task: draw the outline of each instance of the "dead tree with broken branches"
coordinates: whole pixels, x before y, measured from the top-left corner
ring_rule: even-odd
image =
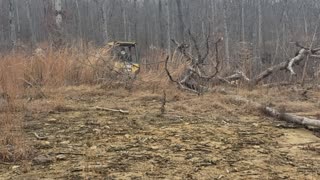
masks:
[[[295,45],[300,48],[297,52],[293,58],[289,59],[278,64],[270,67],[263,71],[255,77],[251,79],[248,78],[243,72],[239,71],[237,73],[226,78],[224,79],[233,80],[241,80],[245,82],[251,86],[252,87],[257,85],[262,81],[273,74],[279,71],[285,71],[290,72],[290,75],[296,75],[295,71],[294,71],[293,67],[296,66],[300,65],[302,61],[310,57],[316,58],[320,58],[320,48],[314,48],[314,49],[306,47],[297,42],[296,41]]]
[[[189,52],[190,45],[183,43],[179,43],[173,39],[172,41],[176,46],[175,50],[171,55],[167,56],[165,63],[165,69],[168,76],[171,81],[178,85],[179,89],[187,90],[199,94],[203,93],[204,91],[208,89],[208,83],[219,84],[225,83],[230,85],[232,81],[242,81],[252,87],[256,86],[262,81],[273,74],[280,71],[285,71],[290,72],[290,75],[296,75],[293,67],[299,65],[303,60],[311,58],[320,58],[320,48],[312,48],[312,45],[309,47],[304,46],[297,42],[295,44],[299,49],[293,58],[289,59],[278,64],[270,67],[263,71],[259,74],[253,78],[249,79],[245,73],[241,71],[237,71],[233,74],[229,76],[225,77],[220,77],[218,73],[222,70],[221,63],[219,59],[219,50],[218,46],[223,40],[223,38],[219,38],[214,44],[216,57],[214,66],[209,68],[214,69],[214,72],[209,76],[206,70],[208,69],[208,64],[205,63],[208,58],[211,49],[210,44],[210,33],[206,36],[204,44],[205,48],[201,49],[197,40],[189,29],[189,35],[191,40],[193,44],[194,53]],[[172,62],[173,58],[177,54],[175,53],[180,53],[188,63],[188,65],[181,77],[174,79],[168,68],[168,61]]]
[[[320,48],[311,49],[301,45],[297,42],[296,41],[295,45],[301,49],[296,53],[295,57],[292,58],[279,64],[273,66],[260,73],[260,74],[253,79],[251,80],[249,80],[251,85],[256,85],[264,79],[268,77],[274,73],[278,71],[280,71],[284,70],[290,72],[291,75],[296,75],[295,71],[294,71],[293,67],[299,65],[305,58],[309,56],[309,57],[320,58],[320,54],[317,53],[320,52]]]
[[[178,43],[176,40],[172,39],[172,42],[177,46],[172,54],[167,56],[165,63],[165,69],[170,81],[178,85],[178,87],[184,90],[187,90],[194,93],[200,94],[204,92],[207,88],[204,84],[215,78],[218,78],[218,74],[220,70],[219,50],[218,47],[219,43],[224,39],[220,38],[214,43],[216,56],[214,66],[209,68],[213,68],[214,72],[208,76],[209,73],[205,70],[207,65],[205,63],[209,55],[210,51],[210,32],[206,37],[205,42],[205,46],[204,51],[201,51],[199,44],[194,36],[189,29],[188,33],[192,42],[194,47],[195,55],[187,51],[191,47],[187,44],[183,43]],[[176,79],[172,76],[168,68],[168,61],[172,62],[173,58],[176,53],[180,53],[184,58],[188,64],[188,65],[184,72],[182,76]]]

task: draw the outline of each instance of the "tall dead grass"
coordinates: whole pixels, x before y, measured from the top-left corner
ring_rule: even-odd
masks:
[[[0,161],[15,161],[27,158],[31,151],[30,151],[23,128],[23,114],[25,103],[30,100],[45,97],[45,90],[71,85],[90,84],[101,83],[103,79],[110,78],[108,66],[110,66],[111,56],[107,48],[98,49],[90,48],[86,54],[73,48],[68,48],[56,52],[49,50],[38,49],[32,54],[22,53],[8,54],[1,57],[0,62]]]
[[[33,100],[46,97],[46,92],[66,86],[103,84],[111,88],[118,87],[113,85],[124,79],[118,78],[119,74],[113,70],[113,66],[114,60],[109,48],[106,47],[99,49],[91,47],[84,52],[74,48],[67,48],[56,51],[41,49],[37,49],[31,54],[23,52],[3,55],[0,60],[0,156],[0,160],[13,161],[26,158],[31,152],[27,142],[23,129],[23,112],[30,108],[24,108],[26,103]],[[164,69],[166,54],[160,51],[155,51],[146,56],[141,63],[141,72],[132,85],[140,89],[157,90],[161,91],[169,87],[169,82]],[[173,73],[173,76],[178,77],[182,72],[184,65],[171,63],[170,68]]]
[[[23,129],[23,121],[22,112],[33,108],[24,108],[26,103],[33,100],[46,97],[46,92],[66,86],[103,84],[111,88],[119,87],[112,84],[119,83],[124,79],[118,78],[119,74],[113,70],[113,66],[114,60],[109,48],[106,47],[99,49],[91,47],[84,52],[74,48],[67,48],[56,51],[41,49],[37,49],[31,54],[22,52],[13,54],[8,54],[1,57],[0,62],[0,156],[0,160],[12,161],[26,158],[30,152]],[[168,78],[164,69],[166,54],[158,50],[156,50],[145,57],[141,63],[141,71],[138,77],[134,81],[133,86],[145,90],[162,90],[170,87]],[[172,71],[174,77],[179,77],[183,71],[185,63],[176,63],[170,62],[170,71]]]

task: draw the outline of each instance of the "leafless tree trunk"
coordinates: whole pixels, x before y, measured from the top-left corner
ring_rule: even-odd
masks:
[[[19,13],[18,2],[17,1],[19,0],[15,0],[14,3],[15,3],[16,17],[17,23],[17,27],[18,37],[21,31],[20,18]]]
[[[78,24],[78,35],[81,40],[83,39],[82,26],[82,21],[79,5],[77,0],[75,2],[77,10],[77,14]]]
[[[11,44],[13,48],[13,50],[15,49],[17,41],[16,30],[14,19],[14,4],[13,0],[9,0],[9,18],[10,32],[10,36]]]
[[[108,22],[107,7],[106,8],[107,4],[106,2],[108,1],[104,1],[102,4],[103,20],[103,24],[104,36],[104,40],[106,44],[109,40],[108,26]]]
[[[306,11],[304,7],[303,9],[303,13],[304,25],[304,29],[305,37],[309,36],[308,35],[308,25],[306,17]],[[305,4],[304,5],[305,7]]]
[[[122,13],[123,23],[124,37],[125,40],[128,40],[127,31],[127,27],[128,27],[127,23],[126,10],[125,3],[123,3],[122,6]]]
[[[178,20],[179,18],[178,26],[178,30],[180,37],[181,42],[184,42],[184,24],[183,20],[182,7],[181,0],[176,0],[177,7],[178,13],[177,11],[178,15]]]
[[[55,0],[55,4],[56,18],[56,24],[59,29],[62,29],[62,24],[63,20],[62,13],[62,4],[61,0]]]
[[[262,20],[263,22],[262,15],[262,9],[261,0],[258,0],[258,18],[259,16],[258,25],[258,52],[259,60],[259,64],[262,63],[263,47],[263,42],[262,25]]]
[[[166,14],[167,20],[167,36],[168,50],[167,48],[168,54],[171,54],[171,27],[170,12],[170,4],[169,6],[170,0],[167,0],[166,4],[167,16]]]
[[[202,21],[201,26],[202,36],[202,40],[205,40],[206,36],[205,33],[206,35],[205,29],[205,25],[204,21]]]
[[[163,17],[163,11],[162,0],[159,0],[158,4],[158,8],[159,14],[158,13],[159,19],[159,40],[160,48],[164,49],[165,47],[164,39],[165,41],[164,32],[164,25],[162,17]]]
[[[241,3],[241,41],[244,42],[245,42],[245,13],[244,9],[245,5],[245,0],[242,0]]]
[[[302,77],[301,84],[304,85],[306,76],[307,76],[307,68],[309,60],[309,55],[308,55],[303,68],[303,72]],[[318,16],[318,21],[316,26],[315,31],[313,35],[311,43],[309,49],[312,49],[312,47],[316,38],[316,37],[320,23],[320,13]]]
[[[223,1],[223,16],[224,26],[225,46],[225,57],[227,69],[230,67],[230,58],[229,41],[229,34],[228,30],[227,13],[227,5],[225,1]]]
[[[26,0],[25,3],[26,1],[27,17],[29,25],[29,29],[31,34],[31,46],[32,48],[35,47],[36,43],[36,40],[34,31],[32,19],[30,11],[31,11],[30,0]]]
[[[216,19],[215,15],[216,11],[215,13],[216,9],[216,0],[211,0],[211,9],[212,13],[211,11],[212,15],[212,20],[211,18],[212,24],[212,29],[214,34],[216,32],[216,28],[215,25],[216,25],[215,21]]]

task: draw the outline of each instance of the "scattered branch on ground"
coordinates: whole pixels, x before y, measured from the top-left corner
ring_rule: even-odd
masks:
[[[129,114],[129,111],[120,109],[115,109],[100,107],[95,107],[94,109],[96,110],[103,111],[118,112],[124,114]]]
[[[34,134],[37,140],[47,140],[48,138],[49,137],[45,137],[39,136],[36,132],[32,133]]]

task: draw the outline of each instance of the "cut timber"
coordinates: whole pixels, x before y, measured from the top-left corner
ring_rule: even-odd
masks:
[[[129,111],[118,109],[113,109],[100,107],[96,107],[93,109],[101,111],[105,111],[118,112],[124,114],[129,114]]]
[[[256,108],[261,110],[266,114],[272,117],[289,122],[294,123],[301,125],[308,126],[320,127],[320,120],[314,119],[309,118],[295,115],[287,113],[283,113],[277,110],[270,107],[267,107],[258,103],[252,101],[242,97],[236,96],[236,97],[232,99],[238,102],[245,103],[247,103],[252,105]]]

